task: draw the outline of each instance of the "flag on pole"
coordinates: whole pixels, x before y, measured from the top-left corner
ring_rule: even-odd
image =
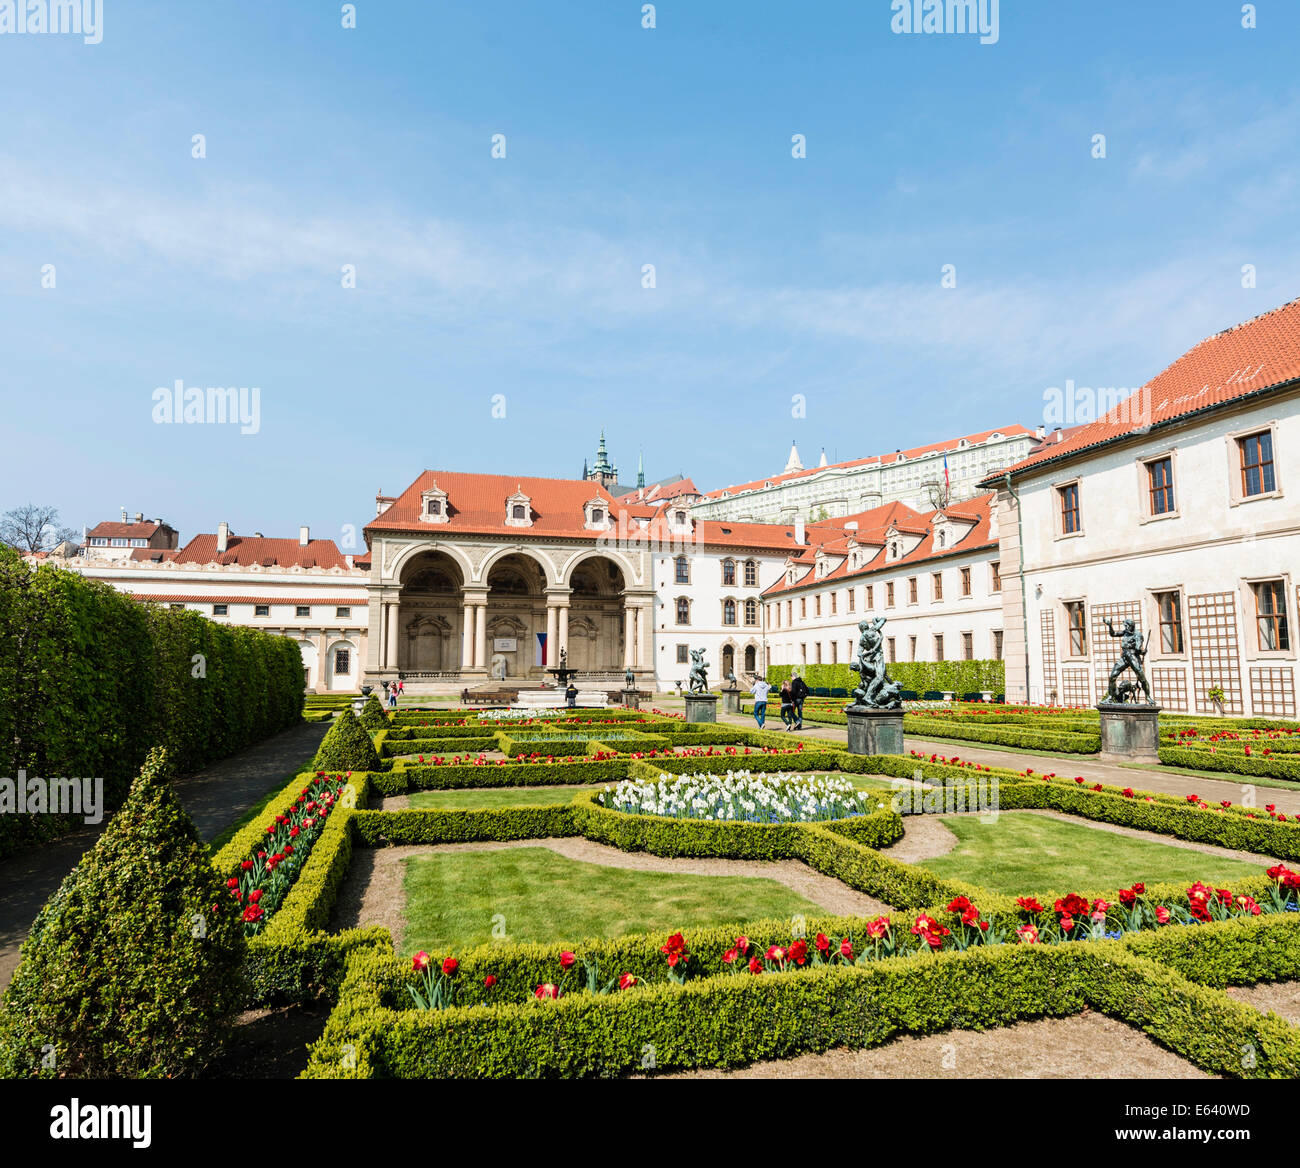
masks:
[[[950,490],[950,483],[948,462],[946,452],[944,452],[943,464],[945,484],[945,490]]]
[[[536,633],[537,643],[537,647],[535,657],[535,665],[540,667],[547,665],[547,656],[546,652],[547,644],[547,634],[543,632]]]

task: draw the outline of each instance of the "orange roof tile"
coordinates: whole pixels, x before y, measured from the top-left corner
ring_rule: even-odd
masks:
[[[304,547],[295,539],[229,536],[226,553],[217,553],[217,534],[207,533],[194,536],[174,557],[176,563],[255,565],[286,567],[297,566],[327,569],[336,567],[346,569],[347,563],[332,540],[313,539]]]

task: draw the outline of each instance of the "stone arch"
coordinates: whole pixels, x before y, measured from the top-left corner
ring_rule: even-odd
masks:
[[[559,567],[559,577],[565,584],[572,586],[573,573],[585,562],[594,559],[605,559],[615,564],[621,571],[625,589],[631,587],[634,580],[639,579],[633,562],[623,553],[606,547],[583,548],[575,553]]]
[[[488,585],[491,572],[502,561],[514,556],[524,557],[533,561],[541,570],[544,582],[548,586],[559,581],[560,573],[554,561],[542,551],[536,548],[515,546],[503,546],[492,550],[480,565],[473,577],[473,582],[482,586]]]
[[[521,550],[505,549],[503,554],[494,555],[481,569],[481,579],[487,590],[486,634],[484,667],[491,671],[494,664],[499,674],[503,669],[507,677],[525,677],[536,672],[536,636],[546,630],[546,593],[551,581],[546,564],[535,555]]]
[[[416,543],[405,549],[389,567],[387,574],[383,578],[385,583],[401,583],[411,561],[419,557],[432,554],[445,555],[457,565],[462,582],[469,582],[473,576],[473,567],[465,553],[453,544],[433,543],[420,544]]]
[[[596,673],[621,673],[623,667],[625,627],[624,612],[629,576],[628,569],[621,557],[597,551],[583,555],[569,566],[565,576],[569,586],[568,659],[572,666],[582,671]]]
[[[417,556],[405,557],[399,579],[401,589],[396,618],[397,658],[388,666],[402,673],[419,673],[457,670],[460,664],[460,648],[464,625],[463,588],[466,579],[461,558],[445,548],[425,546]]]

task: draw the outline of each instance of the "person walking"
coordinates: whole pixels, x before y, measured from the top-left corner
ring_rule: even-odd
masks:
[[[803,710],[804,701],[810,691],[804,679],[796,674],[791,683],[791,692],[795,724],[792,729],[802,730]]]
[[[758,727],[764,729],[767,704],[767,697],[771,687],[764,679],[758,677],[751,692],[754,699],[753,714]]]
[[[782,681],[779,692],[780,708],[780,713],[783,724],[788,731],[791,727],[793,722],[793,702],[790,681],[787,679]]]
[[[390,709],[396,709],[398,704],[397,699],[397,686],[394,682],[389,688],[388,698]]]

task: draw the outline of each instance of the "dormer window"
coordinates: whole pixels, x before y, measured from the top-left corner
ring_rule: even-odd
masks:
[[[937,547],[941,549],[946,546],[946,531],[943,529],[939,529],[936,533],[936,539]]]
[[[587,530],[608,530],[610,523],[610,519],[606,501],[598,496],[588,501],[584,506],[584,524]]]
[[[447,493],[439,488],[435,482],[428,488],[422,492],[420,518],[422,522],[437,523],[447,523],[449,518]]]
[[[533,522],[532,517],[531,499],[520,489],[506,500],[506,510],[505,525],[515,527],[531,527]]]

